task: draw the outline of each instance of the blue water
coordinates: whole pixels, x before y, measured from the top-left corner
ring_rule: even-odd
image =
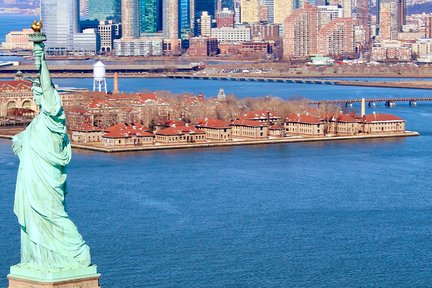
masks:
[[[76,151],[69,167],[69,213],[92,249],[93,262],[99,266],[102,287],[397,287],[429,287],[432,274],[432,200],[430,185],[432,154],[432,104],[421,103],[416,108],[400,104],[394,108],[377,107],[375,111],[393,113],[407,119],[409,129],[421,132],[422,136],[404,139],[288,144],[262,146],[120,154],[113,155]],[[393,96],[420,95],[431,93],[415,90],[302,85],[151,79],[138,79],[120,83],[129,89],[154,89],[158,84],[168,90],[213,93],[222,86],[231,93],[244,96],[265,95],[269,92],[285,98],[298,93],[311,98],[332,98],[371,95],[383,96],[391,92]],[[12,208],[16,173],[18,162],[11,152],[9,140],[0,140],[0,276],[0,286],[4,288],[9,266],[19,262],[19,230]],[[56,79],[58,83],[80,86],[88,80]]]
[[[202,92],[207,97],[213,97],[217,95],[220,88],[224,88],[226,94],[234,94],[239,97],[254,97],[273,96],[286,99],[299,98],[304,98],[320,100],[325,99],[346,99],[357,98],[408,97],[412,96],[421,97],[431,97],[431,90],[411,89],[377,88],[361,87],[322,85],[279,83],[245,82],[214,80],[191,80],[160,78],[119,78],[119,89],[126,92],[133,92],[145,90],[157,91],[158,90],[164,90],[176,93],[185,93],[189,92],[198,93]],[[86,88],[91,90],[93,86],[93,80],[89,78],[57,78],[52,81],[62,87],[75,87]],[[112,90],[113,85],[112,79],[107,79],[108,90]]]
[[[32,22],[35,18],[35,16],[21,15],[15,15],[17,14],[10,15],[4,14],[0,14],[0,42],[4,42],[5,40],[6,34],[7,34],[11,31],[20,31],[24,28],[30,28],[31,21]]]

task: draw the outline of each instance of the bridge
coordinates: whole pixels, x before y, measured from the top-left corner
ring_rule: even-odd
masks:
[[[152,73],[181,72],[191,72],[199,70],[199,64],[192,63],[190,64],[179,64],[167,65],[163,64],[159,65],[137,65],[139,64],[127,65],[115,64],[107,65],[106,70],[107,73],[112,73],[116,72],[121,73]],[[93,65],[82,65],[76,64],[74,65],[50,65],[50,72],[53,73],[65,74],[69,73],[80,74],[93,74]],[[0,67],[0,73],[7,74],[14,74],[20,71],[23,73],[37,73],[37,69],[33,65],[27,64],[23,64],[25,65],[2,67]]]
[[[369,107],[375,107],[377,103],[385,103],[385,107],[391,107],[395,106],[396,102],[407,102],[411,106],[415,106],[419,102],[428,102],[432,101],[432,97],[407,97],[403,98],[369,98],[365,100]],[[345,105],[345,107],[351,106],[355,103],[361,103],[363,99],[344,99],[340,100],[329,100],[311,101],[307,102],[312,105],[335,104]]]
[[[320,79],[293,78],[264,77],[254,77],[246,76],[248,77],[236,76],[221,76],[199,75],[178,75],[171,74],[165,76],[173,79],[184,79],[207,80],[219,80],[234,81],[257,82],[262,82],[285,83],[311,84],[334,85],[338,82],[332,80]]]

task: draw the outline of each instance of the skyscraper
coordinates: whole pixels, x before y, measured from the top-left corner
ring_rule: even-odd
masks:
[[[122,0],[122,39],[126,39],[137,38],[140,36],[140,13],[139,0]]]
[[[46,43],[47,51],[49,53],[62,53],[65,51],[70,50],[73,45],[73,34],[79,33],[79,1],[75,0],[64,0],[60,1],[56,0],[41,0],[41,18],[44,22],[44,32],[47,36],[48,39]]]
[[[274,0],[274,23],[277,24],[283,24],[287,17],[290,16],[293,11],[294,7],[294,1],[292,0]]]
[[[121,19],[121,0],[87,0],[87,19],[91,20],[96,19],[102,21],[107,19],[114,19],[120,21]]]
[[[163,32],[164,38],[169,39],[178,39],[179,32],[178,25],[179,5],[179,1],[177,0],[163,0]]]
[[[380,12],[379,19],[380,17],[379,24],[380,22],[379,35],[380,39],[385,40],[393,40],[397,39],[398,29],[398,5],[397,0],[380,0]]]
[[[398,2],[398,31],[402,31],[402,26],[406,24],[407,6],[406,0],[400,0],[396,1]]]
[[[324,26],[319,32],[318,39],[318,53],[322,55],[337,55],[350,54],[354,53],[354,32],[353,30],[354,26],[353,19],[349,18],[338,18],[331,21]]]
[[[258,23],[260,20],[259,14],[260,10],[260,0],[241,0],[240,13],[241,22],[244,23]]]
[[[140,0],[140,33],[154,33],[158,32],[162,29],[161,24],[161,5],[160,0]]]
[[[356,7],[358,24],[364,28],[366,32],[366,41],[370,41],[370,21],[371,23],[369,7],[369,0],[357,0],[356,3]]]
[[[284,58],[288,59],[297,58],[302,58],[313,54],[317,54],[318,21],[319,8],[306,4],[304,7],[293,12],[284,22],[283,50]]]
[[[208,12],[204,11],[203,11],[201,16],[200,19],[200,35],[204,37],[210,37],[211,35],[211,25],[212,19]]]
[[[183,39],[188,39],[191,34],[192,30],[191,21],[191,5],[190,0],[179,0],[179,16],[178,14],[179,26],[180,38]]]
[[[274,21],[274,0],[260,0],[261,5],[269,7],[268,8],[268,17],[269,23],[273,23]]]

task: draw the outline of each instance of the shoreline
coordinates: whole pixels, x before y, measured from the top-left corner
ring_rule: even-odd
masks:
[[[296,143],[315,142],[338,141],[358,140],[381,139],[391,138],[412,137],[420,136],[420,132],[410,131],[405,131],[404,133],[382,134],[357,135],[353,136],[318,137],[307,137],[305,138],[293,136],[292,138],[260,140],[247,140],[228,142],[215,142],[205,143],[183,144],[162,145],[142,146],[137,147],[131,146],[113,148],[109,148],[101,146],[92,146],[83,144],[71,143],[72,148],[76,149],[96,152],[109,153],[139,152],[144,151],[178,150],[183,149],[194,149],[226,147],[240,146],[281,144]],[[0,134],[0,138],[11,140],[13,136]]]

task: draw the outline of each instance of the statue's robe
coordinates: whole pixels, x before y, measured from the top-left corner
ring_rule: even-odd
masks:
[[[40,97],[40,112],[25,130],[13,138],[13,150],[19,157],[20,161],[15,196],[14,211],[21,227],[21,263],[34,267],[53,268],[57,269],[85,267],[91,264],[89,248],[66,212],[65,202],[66,188],[66,166],[71,159],[71,147],[66,133],[65,116],[58,93],[50,83],[50,88],[42,93],[42,88],[35,87]],[[46,68],[45,62],[42,69]]]

